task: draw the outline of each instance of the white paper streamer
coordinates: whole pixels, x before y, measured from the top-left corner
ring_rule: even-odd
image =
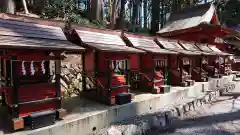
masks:
[[[24,61],[22,61],[22,66],[21,64],[22,68],[22,71],[23,75],[26,75],[26,71],[24,63],[26,62]]]
[[[45,74],[46,73],[45,66],[44,65],[45,61],[42,61],[41,65],[42,73]]]
[[[31,71],[31,75],[34,75],[35,74],[34,63],[32,60],[30,67]]]

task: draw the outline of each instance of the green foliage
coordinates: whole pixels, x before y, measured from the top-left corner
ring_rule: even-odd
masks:
[[[127,26],[127,31],[130,32],[137,33],[145,35],[151,35],[150,30],[149,28],[143,28],[139,25],[135,24],[135,25],[128,23]]]
[[[52,19],[61,19],[65,21],[66,21],[67,26],[68,25],[72,23],[75,23],[91,27],[95,27],[98,28],[103,26],[101,23],[97,22],[90,22],[89,19],[82,17],[85,16],[86,13],[85,13],[76,7],[76,1],[74,0],[48,0],[45,4],[41,17],[43,18]]]
[[[0,8],[0,12],[6,12],[6,8],[2,7]]]
[[[238,0],[219,0],[215,2],[215,3],[217,7],[218,14],[220,18],[221,23],[231,27],[234,26],[236,26],[240,24],[240,1]]]
[[[227,2],[224,9],[222,15],[223,13],[223,21],[229,26],[238,26],[236,25],[240,24],[240,1],[238,0],[231,0]]]
[[[73,19],[71,18],[75,16],[74,14],[74,10],[77,8],[75,8],[75,4],[74,0],[48,0],[45,4],[42,14],[42,17],[45,18],[51,19],[56,18]]]

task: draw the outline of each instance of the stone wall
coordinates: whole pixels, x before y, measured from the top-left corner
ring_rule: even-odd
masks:
[[[67,57],[66,59],[62,61],[62,65],[61,82],[61,90],[64,91],[65,91],[65,95],[66,97],[70,97],[74,96],[79,95],[82,90],[82,74],[81,76],[82,68],[82,60],[81,55],[64,55]]]

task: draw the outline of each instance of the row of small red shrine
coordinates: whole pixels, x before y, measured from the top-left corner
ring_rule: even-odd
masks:
[[[201,60],[196,60],[195,64],[193,64],[197,71],[199,66],[199,72],[195,72],[198,76],[196,80],[202,80],[202,64],[202,60],[204,56],[214,57],[211,61],[209,58],[210,65],[215,66],[210,68],[206,66],[205,70],[211,73],[215,73],[215,68],[221,69],[218,65],[215,56],[223,55],[227,56],[231,54],[222,52],[212,45],[208,46],[203,44],[193,43],[155,37],[149,37],[113,31],[100,30],[85,28],[79,30],[75,29],[70,35],[65,36],[61,28],[36,24],[25,23],[7,20],[0,20],[0,46],[2,54],[1,61],[1,75],[2,81],[5,81],[2,87],[3,92],[4,105],[11,109],[7,110],[13,123],[13,128],[16,130],[24,127],[24,122],[31,123],[33,129],[40,125],[35,125],[36,121],[35,117],[49,117],[38,123],[54,123],[55,118],[62,118],[63,112],[61,105],[60,74],[61,56],[62,52],[84,52],[83,59],[83,88],[86,89],[86,77],[93,78],[94,87],[91,92],[85,92],[91,97],[105,102],[109,104],[119,104],[128,102],[130,98],[129,95],[120,95],[124,93],[129,93],[129,89],[140,88],[149,89],[158,94],[164,84],[177,85],[187,84],[192,79],[191,74],[192,70],[191,65],[192,61],[186,60],[186,56],[195,56],[190,59],[198,57]],[[27,64],[32,61],[45,61],[45,74],[31,74],[31,77],[28,73],[24,74],[18,73],[23,71],[22,61],[26,61],[26,66],[30,68],[32,64]],[[49,60],[55,60],[55,83],[49,82]],[[119,59],[120,61],[128,60],[122,70],[117,70],[123,75],[116,75],[114,68],[119,68],[119,66],[114,67]],[[166,83],[166,76],[162,73],[167,73],[170,67],[172,69],[169,78],[174,78],[174,81]],[[126,73],[121,71],[129,71],[131,79],[128,82]],[[128,96],[127,101],[122,101],[122,97]],[[48,56],[52,51],[55,56]],[[225,62],[223,68],[225,72]],[[167,65],[161,64],[157,63],[164,63]],[[41,119],[36,120],[41,121]]]

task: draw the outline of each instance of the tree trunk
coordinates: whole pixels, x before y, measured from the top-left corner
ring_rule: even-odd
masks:
[[[177,0],[172,0],[172,8],[171,6],[172,10],[172,14],[176,13],[177,11]]]
[[[4,8],[6,9],[6,13],[14,14],[15,12],[15,1],[13,0],[5,0],[5,7]]]
[[[111,9],[110,8],[111,12],[110,16],[111,14],[110,19],[111,28],[114,29],[116,22],[116,6],[117,0],[113,0],[112,2]]]
[[[140,0],[134,0],[133,3],[133,11],[132,20],[132,24],[135,24],[133,25],[137,24],[138,17],[139,9]]]
[[[121,5],[120,0],[113,0],[110,10],[111,11],[110,15],[110,19],[111,27],[113,30],[115,27],[117,18],[119,18],[119,9],[121,8],[120,5],[120,3]]]
[[[143,6],[144,10],[144,28],[147,28],[147,22],[148,24],[147,20],[148,22],[147,17],[148,11],[147,13],[148,9],[148,5],[147,7],[148,0],[144,0],[143,3],[144,8]]]
[[[185,7],[186,8],[188,8],[192,6],[190,0],[186,0]]]
[[[124,21],[124,16],[125,18],[124,14],[125,10],[125,6],[126,0],[121,0],[121,4],[119,18],[117,22],[117,24],[116,28],[119,29],[123,29],[124,27],[125,22]]]
[[[22,2],[25,14],[29,14],[29,12],[27,6],[26,0],[22,0]]]
[[[160,19],[161,28],[163,28],[164,22],[164,0],[161,0],[161,6]]]
[[[90,5],[91,3],[90,12],[91,12],[90,17],[92,20],[97,20],[101,22],[102,20],[103,22],[103,4],[102,0],[91,0],[91,1]]]
[[[159,16],[160,12],[160,0],[152,0],[152,13],[151,28],[151,32],[154,36],[159,29],[159,24],[160,14]]]

